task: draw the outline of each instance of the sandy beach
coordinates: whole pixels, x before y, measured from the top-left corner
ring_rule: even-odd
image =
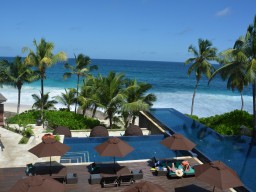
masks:
[[[7,102],[2,104],[4,104],[4,111],[7,112],[12,112],[16,113],[17,111],[17,104],[13,103],[9,103]],[[20,107],[20,113],[26,111],[26,110],[30,110],[32,107],[32,105],[27,105],[21,104]]]

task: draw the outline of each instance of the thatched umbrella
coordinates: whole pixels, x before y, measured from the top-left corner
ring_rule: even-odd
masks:
[[[93,128],[90,133],[90,137],[108,137],[109,135],[108,131],[105,127],[101,126],[97,126]]]
[[[160,185],[152,183],[153,182],[145,181],[140,181],[142,182],[135,183],[123,190],[123,192],[165,192],[167,191],[160,186]]]
[[[120,139],[116,137],[111,137],[105,142],[95,147],[95,150],[102,156],[110,156],[114,157],[114,165],[115,163],[115,157],[122,157],[126,156],[126,155],[134,150],[134,148],[132,147],[127,143]]]
[[[195,177],[200,180],[214,186],[213,190],[213,192],[216,186],[222,190],[235,187],[243,186],[243,184],[238,176],[235,171],[230,168],[222,162],[220,161],[215,161],[208,163],[194,166],[195,172]]]
[[[70,129],[66,127],[60,126],[59,126],[55,128],[53,132],[54,135],[58,135],[56,134],[60,135],[64,135],[66,137],[72,137],[72,135]]]
[[[142,136],[143,134],[143,133],[139,126],[131,124],[125,131],[124,137],[125,136]]]
[[[49,138],[43,139],[43,141],[34,147],[29,150],[29,152],[33,153],[35,155],[40,158],[43,157],[50,157],[50,176],[51,174],[51,156],[60,156],[64,155],[68,150],[69,152],[70,147],[52,138],[48,137]]]
[[[32,176],[22,179],[18,180],[14,186],[8,191],[11,192],[51,192],[64,192],[65,188],[65,186],[61,183],[49,177],[44,177],[40,175],[35,175],[37,176]]]
[[[162,144],[168,148],[172,150],[175,150],[176,152],[176,157],[177,155],[177,150],[192,150],[196,145],[191,141],[182,135],[180,134],[175,133],[175,134],[171,135],[173,136],[168,137],[161,141],[161,145]]]

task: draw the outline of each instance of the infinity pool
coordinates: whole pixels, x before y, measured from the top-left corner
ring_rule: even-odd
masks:
[[[150,159],[154,156],[158,158],[170,158],[175,157],[176,153],[159,143],[164,139],[164,135],[150,135],[148,136],[122,136],[119,138],[126,142],[134,148],[134,151],[122,158],[116,158],[117,161],[133,160]],[[94,147],[106,141],[108,138],[103,137],[93,138],[88,137],[82,138],[71,138],[65,138],[64,143],[71,147],[71,150],[61,157],[61,163],[69,163],[92,162],[108,162],[113,161],[113,157],[102,157],[95,151]],[[183,152],[179,155],[191,155],[187,152]]]
[[[150,112],[155,118],[175,132],[183,134],[185,136],[195,143],[196,143],[196,149],[200,151],[212,161],[217,160],[221,160],[230,167],[235,170],[240,177],[243,183],[252,191],[256,191],[256,167],[255,169],[256,161],[256,145],[250,145],[251,138],[246,136],[221,136],[211,129],[195,121],[179,112],[174,109],[169,108],[167,109],[152,109]]]

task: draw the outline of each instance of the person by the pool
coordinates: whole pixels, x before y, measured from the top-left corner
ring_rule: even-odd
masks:
[[[190,166],[188,161],[185,160],[181,162],[182,168],[183,166],[183,171],[187,172],[188,171],[190,170]],[[176,170],[174,163],[172,163],[172,167],[171,167],[167,165],[168,170],[172,171],[173,172],[177,171]]]

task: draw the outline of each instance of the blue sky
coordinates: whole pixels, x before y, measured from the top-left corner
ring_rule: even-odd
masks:
[[[69,57],[81,53],[97,59],[118,59],[141,60],[172,61],[178,61],[182,62],[192,56],[187,50],[190,44],[197,46],[198,38],[209,39],[219,51],[232,47],[235,41],[239,36],[244,35],[249,24],[252,24],[255,14],[256,0],[198,0],[194,1],[190,0],[71,0],[1,0],[0,13],[0,56],[14,56],[18,55],[25,56],[21,51],[22,47],[26,46],[32,48],[34,38],[38,41],[42,38],[55,43],[55,48],[54,52],[65,51]]]

